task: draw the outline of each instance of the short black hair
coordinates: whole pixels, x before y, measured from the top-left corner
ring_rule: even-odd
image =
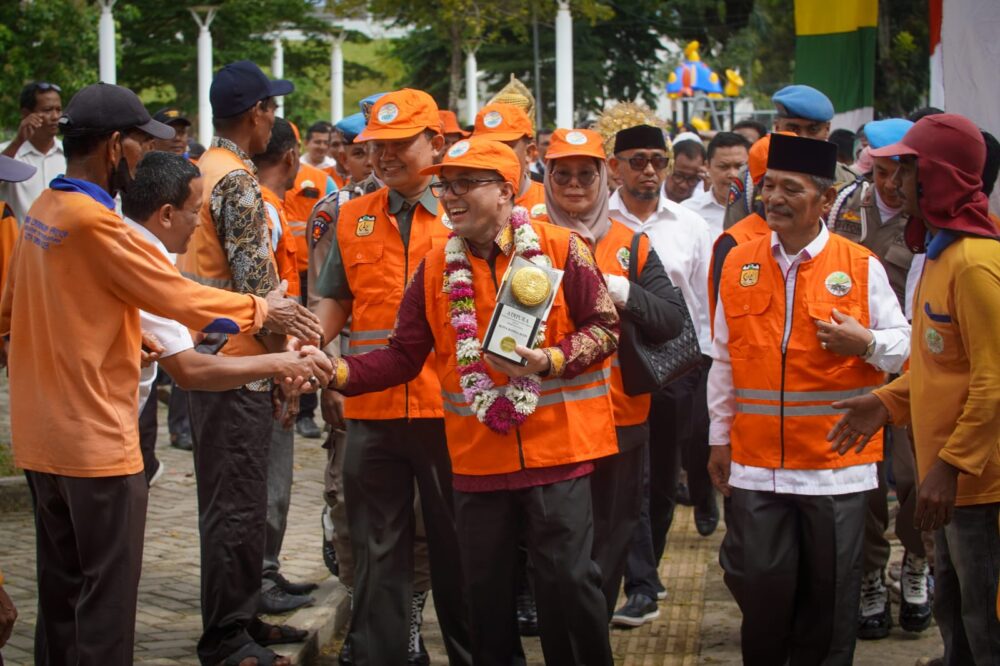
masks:
[[[262,153],[257,154],[252,157],[253,162],[259,167],[273,166],[291,149],[297,146],[296,137],[291,125],[286,119],[276,116],[267,147]]]
[[[980,130],[986,146],[986,157],[982,174],[983,184],[982,191],[988,196],[992,195],[1000,170],[1000,142],[994,135],[984,130]]]
[[[84,158],[92,153],[110,137],[112,133],[106,133],[102,134],[92,134],[72,136],[64,136],[62,142],[64,155],[67,161],[73,161]]]
[[[539,128],[536,132],[536,136],[544,134],[552,134],[554,133],[554,129],[550,127],[542,127],[544,128]]]
[[[941,109],[936,107],[929,106],[917,109],[907,116],[907,119],[915,123],[926,116],[942,114],[945,112]]]
[[[330,123],[322,120],[313,123],[307,130],[305,137],[305,141],[308,142],[311,138],[313,134],[319,133],[323,133],[327,134],[333,132],[334,126]]]
[[[741,135],[734,132],[718,132],[709,143],[707,149],[707,160],[710,162],[718,148],[742,147],[748,150],[751,145],[749,141]]]
[[[30,111],[34,111],[37,104],[37,97],[38,93],[53,92],[61,93],[61,89],[57,85],[45,82],[34,81],[25,85],[22,89],[19,99],[19,108]]]
[[[837,146],[838,160],[854,162],[854,150],[855,134],[849,130],[840,128],[830,133],[828,140]]]
[[[122,193],[122,210],[124,214],[139,223],[143,223],[164,205],[169,204],[179,208],[183,205],[191,194],[190,182],[201,175],[199,169],[183,156],[163,151],[153,151],[146,154],[137,165],[134,179],[126,191]]]
[[[762,138],[768,134],[768,128],[762,123],[752,119],[746,119],[738,122],[733,125],[732,130],[734,132],[739,129],[749,128],[757,132],[760,138]]]
[[[188,142],[188,154],[191,159],[198,159],[206,152],[206,148],[194,139],[189,137]]]
[[[675,158],[679,155],[683,155],[689,159],[697,159],[706,160],[707,156],[705,146],[701,143],[692,139],[687,139],[673,144],[673,151]]]

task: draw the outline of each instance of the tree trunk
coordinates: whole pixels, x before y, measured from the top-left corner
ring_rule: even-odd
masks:
[[[448,109],[455,111],[458,109],[458,104],[463,76],[462,72],[463,66],[463,53],[461,37],[461,29],[459,24],[456,22],[451,25],[449,30],[451,41],[451,56],[449,74]]]

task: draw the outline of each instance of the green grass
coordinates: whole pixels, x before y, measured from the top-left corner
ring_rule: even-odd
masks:
[[[8,381],[6,371],[0,369],[0,477],[17,475],[20,471],[15,468],[10,443],[11,439],[9,417],[9,404]]]
[[[14,466],[12,453],[8,442],[0,442],[0,477],[12,476],[19,475],[19,470]]]

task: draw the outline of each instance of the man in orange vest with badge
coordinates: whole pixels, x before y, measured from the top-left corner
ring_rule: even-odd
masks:
[[[0,199],[0,242],[0,294],[3,289],[19,230],[16,217],[8,204]],[[37,170],[34,166],[0,155],[0,182],[22,182],[33,176]]]
[[[502,142],[512,148],[522,164],[522,178],[514,204],[528,209],[530,217],[538,217],[545,214],[545,192],[542,184],[531,179],[529,166],[537,157],[532,121],[522,108],[501,102],[494,102],[480,109],[475,120],[473,136]]]
[[[451,496],[451,467],[445,442],[440,383],[429,366],[410,381],[370,396],[346,399],[343,410],[348,425],[343,475],[345,500],[355,565],[352,623],[348,639],[354,664],[401,664],[407,662],[413,584],[414,480],[418,486],[430,555],[430,571],[434,602],[451,664],[470,663],[468,633]],[[323,298],[316,309],[324,327],[324,340],[332,340],[352,318],[348,354],[356,354],[386,345],[405,289],[418,265],[433,247],[443,247],[451,228],[430,189],[431,177],[420,171],[435,162],[444,146],[436,102],[424,91],[402,89],[380,97],[371,109],[369,123],[355,141],[368,142],[372,161],[387,187],[343,203],[327,227],[335,232],[314,291]]]
[[[719,555],[727,584],[742,612],[742,656],[745,664],[817,663],[850,664],[853,659],[861,578],[861,553],[868,492],[878,486],[876,462],[882,459],[881,435],[861,453],[838,454],[824,439],[839,416],[831,402],[871,392],[901,367],[909,353],[909,327],[882,265],[870,251],[828,231],[822,220],[835,199],[836,146],[826,141],[774,134],[771,141],[761,195],[771,234],[734,247],[726,258],[720,277],[708,395],[711,418],[709,474],[726,498],[727,532]]]
[[[384,348],[338,360],[334,387],[354,395],[400,386],[431,369],[440,384],[453,477],[457,529],[470,619],[474,664],[512,664],[521,658],[515,611],[515,579],[519,540],[527,544],[538,608],[542,648],[548,664],[612,664],[605,601],[600,588],[600,571],[591,558],[593,535],[590,482],[594,461],[617,452],[609,380],[610,359],[617,347],[619,317],[587,242],[567,229],[530,220],[525,209],[512,204],[523,173],[519,158],[501,142],[473,138],[455,143],[440,164],[422,168],[424,175],[440,174],[441,181],[432,185],[447,211],[454,229],[444,246],[436,245],[417,268],[400,303],[395,326]],[[517,328],[518,308],[505,321],[505,338],[487,336],[501,278],[506,291],[524,308],[551,306],[543,328]],[[544,269],[562,270],[562,279],[553,284]],[[517,363],[498,356],[498,349],[524,361]],[[532,346],[519,345],[514,334]]]

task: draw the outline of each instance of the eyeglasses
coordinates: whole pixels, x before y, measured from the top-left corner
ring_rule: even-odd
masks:
[[[661,155],[655,155],[649,156],[641,155],[637,155],[627,158],[618,157],[618,159],[625,159],[628,163],[631,169],[635,171],[644,171],[648,163],[652,165],[655,171],[660,171],[668,167],[670,161],[669,157]]]
[[[702,176],[699,174],[687,174],[675,171],[669,176],[676,184],[681,185],[681,184],[694,185],[702,180]]]
[[[487,183],[498,183],[505,182],[501,179],[483,179],[459,178],[454,180],[448,181],[443,180],[435,182],[430,185],[431,192],[436,198],[440,198],[444,193],[449,191],[456,196],[461,196],[466,194],[471,189]]]
[[[599,172],[593,171],[572,172],[557,169],[551,172],[552,181],[559,186],[567,186],[575,179],[581,187],[587,188],[594,182]]]

